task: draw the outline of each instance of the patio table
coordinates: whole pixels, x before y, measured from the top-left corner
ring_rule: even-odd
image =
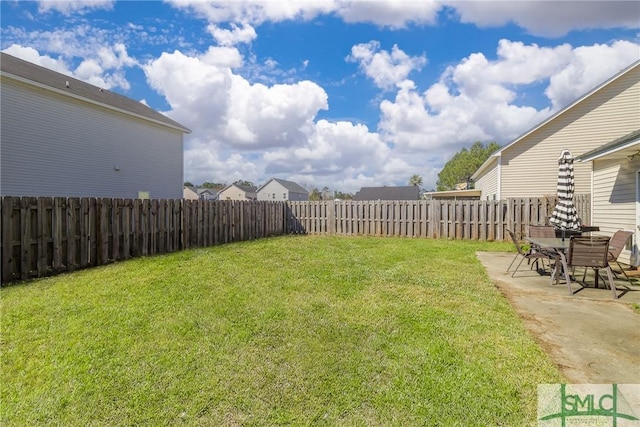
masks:
[[[570,238],[561,239],[563,238],[547,238],[525,237],[525,240],[538,247],[557,254],[562,266],[563,271],[570,288],[570,278],[566,258],[566,254],[569,249],[570,243]],[[562,273],[558,271],[558,266],[556,261],[556,266],[551,275],[551,285],[557,275]],[[599,286],[599,276],[596,272],[594,285],[597,289]]]
[[[570,244],[570,239],[554,238],[525,237],[525,240],[535,246],[557,254],[562,266],[567,281],[570,281],[566,259],[565,255],[569,248]],[[556,265],[551,275],[551,283],[552,285],[557,273],[560,274],[558,271],[558,264],[556,261]]]

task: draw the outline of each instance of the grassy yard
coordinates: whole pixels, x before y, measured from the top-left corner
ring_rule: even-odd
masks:
[[[1,289],[1,425],[32,425],[324,425],[401,426],[412,425],[535,425],[537,384],[563,382],[563,377],[524,329],[522,322],[487,277],[475,256],[475,250],[511,250],[513,245],[421,239],[304,236],[272,238],[134,260]]]

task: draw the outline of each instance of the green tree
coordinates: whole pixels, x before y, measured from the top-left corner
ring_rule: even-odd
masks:
[[[317,189],[319,188],[313,188],[310,192],[308,198],[308,200],[313,201],[317,201],[322,200],[322,193]]]
[[[189,187],[194,187],[194,185],[189,181],[185,181],[183,185]]]
[[[486,147],[480,142],[475,142],[469,149],[463,148],[448,161],[438,175],[437,190],[439,191],[454,190],[457,183],[469,182],[470,178],[475,172],[489,157],[492,154],[500,148],[498,144],[494,142],[489,143]]]
[[[347,200],[352,200],[353,198],[353,194],[349,193],[344,193],[338,190],[335,190],[334,193],[334,199]]]
[[[238,180],[232,183],[235,185],[245,186],[248,187],[255,187],[254,183],[250,181],[242,180]]]
[[[227,186],[223,183],[219,183],[207,182],[209,181],[202,183],[201,187],[206,188],[214,189],[216,190],[220,190]]]
[[[423,178],[420,176],[415,174],[411,176],[408,183],[411,186],[416,186],[420,188],[421,188],[423,183]]]

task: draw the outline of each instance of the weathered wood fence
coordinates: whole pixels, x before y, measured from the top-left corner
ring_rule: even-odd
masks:
[[[188,200],[147,200],[92,198],[3,197],[1,201],[1,283],[41,277],[131,258],[291,233],[299,234],[363,235],[485,240],[504,240],[507,228],[513,229],[519,237],[525,234],[527,225],[546,223],[555,203],[555,198],[516,198],[499,201],[446,200],[384,201],[256,202]],[[589,195],[580,195],[575,197],[578,213],[586,223],[590,217]]]
[[[541,198],[513,198],[496,201],[462,200],[376,201],[339,201],[287,202],[287,230],[292,233],[319,234],[391,236],[486,240],[503,240],[507,238],[506,228],[512,229],[518,237],[523,237],[529,224],[547,224],[556,202],[555,196]],[[575,202],[578,213],[585,223],[590,223],[590,195],[575,195]]]
[[[56,274],[60,272],[101,265],[135,257],[171,252],[194,247],[201,247],[284,234],[284,202],[254,202],[187,200],[154,200],[93,198],[3,197],[1,208],[1,275],[2,283]]]

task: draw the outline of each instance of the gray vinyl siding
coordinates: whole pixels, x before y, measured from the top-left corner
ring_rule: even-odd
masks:
[[[0,191],[1,195],[32,196],[114,197],[135,199],[140,191],[148,192],[151,198],[181,198],[183,172],[182,133],[177,130],[28,85],[2,77],[0,168],[1,172]]]
[[[636,232],[636,171],[640,169],[640,161],[636,160],[631,162],[624,158],[609,160],[597,160],[593,162],[593,188],[592,201],[593,205],[592,212],[593,224],[600,227],[600,234],[611,236],[616,230],[623,229]],[[630,263],[630,251],[623,251],[620,260],[626,263]]]
[[[619,77],[525,136],[516,143],[504,149],[501,154],[501,197],[539,197],[556,193],[557,175],[558,169],[557,160],[562,150],[569,149],[575,157],[640,128],[640,65]],[[575,192],[581,194],[590,192],[591,184],[591,168],[589,164],[576,162],[574,166],[575,182]]]

